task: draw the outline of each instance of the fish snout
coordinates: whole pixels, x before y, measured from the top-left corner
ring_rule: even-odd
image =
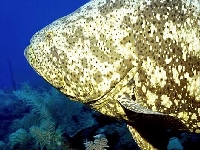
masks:
[[[29,53],[29,47],[31,46],[27,46],[24,51],[24,55],[27,60]]]
[[[26,59],[29,63],[29,64],[33,64],[31,62],[35,59],[35,55],[33,49],[31,45],[30,45],[26,47],[24,51],[24,55]]]

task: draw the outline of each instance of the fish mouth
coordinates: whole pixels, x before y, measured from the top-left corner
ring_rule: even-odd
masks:
[[[38,63],[36,55],[34,49],[31,45],[30,45],[26,47],[24,51],[24,55],[26,59],[29,64],[34,70],[35,72],[41,76],[42,76],[40,71],[38,71],[38,68],[40,68],[40,64]]]
[[[26,47],[24,51],[24,55],[27,60],[29,52],[30,45]]]
[[[34,68],[34,64],[37,62],[35,61],[36,59],[34,52],[34,51],[31,45],[30,45],[26,47],[24,51],[24,55],[28,63]]]
[[[35,55],[33,47],[30,45],[26,47],[24,51],[24,55],[27,60],[29,63],[29,64],[33,65],[32,64],[35,58]]]

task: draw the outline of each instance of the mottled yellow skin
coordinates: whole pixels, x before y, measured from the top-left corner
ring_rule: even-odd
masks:
[[[89,105],[94,109],[106,115],[128,120],[127,115],[121,105],[137,113],[145,113],[169,115],[176,117],[185,124],[190,131],[200,133],[200,4],[199,0],[92,0],[70,15],[61,18],[52,23],[41,30],[34,35],[25,51],[25,56],[32,67],[46,80],[61,91],[73,99]]]

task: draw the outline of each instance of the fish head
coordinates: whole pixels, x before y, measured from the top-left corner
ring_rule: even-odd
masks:
[[[29,63],[39,75],[43,76],[43,78],[51,83],[51,81],[56,88],[60,88],[61,87],[60,82],[59,82],[61,78],[60,79],[61,74],[60,71],[57,66],[56,63],[58,61],[55,55],[60,55],[57,53],[55,53],[56,49],[55,43],[54,43],[56,35],[60,34],[57,32],[53,32],[53,31],[49,25],[48,27],[46,27],[34,34],[30,41],[30,45],[25,48],[24,54],[26,58]],[[58,41],[57,40],[56,45],[59,45]]]
[[[133,66],[131,62],[133,59],[133,53],[130,51],[126,51],[125,47],[120,47],[120,39],[116,37],[123,33],[120,25],[113,26],[114,17],[106,21],[106,17],[98,14],[94,15],[96,10],[94,4],[94,9],[87,6],[91,4],[87,4],[79,10],[65,17],[59,19],[37,32],[32,38],[29,45],[25,51],[25,56],[32,67],[46,80],[55,87],[68,96],[75,100],[78,100],[85,103],[102,98],[102,97],[110,92],[115,86],[118,83],[125,77],[127,73]],[[115,36],[111,35],[115,32]],[[132,45],[128,45],[131,49]],[[81,13],[82,11],[88,14]],[[94,3],[92,1],[88,3]]]

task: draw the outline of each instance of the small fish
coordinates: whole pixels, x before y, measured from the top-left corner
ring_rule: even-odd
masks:
[[[38,74],[51,84],[73,100],[81,102],[106,115],[126,120],[130,130],[133,136],[138,143],[141,149],[151,149],[155,148],[140,132],[133,124],[140,123],[146,117],[147,122],[151,122],[151,118],[159,118],[154,122],[165,124],[175,123],[178,129],[185,130],[196,133],[200,133],[200,0],[91,0],[74,12],[68,15],[58,19],[36,33],[30,41],[30,45],[25,49],[25,57]],[[158,120],[164,119],[164,122]]]

